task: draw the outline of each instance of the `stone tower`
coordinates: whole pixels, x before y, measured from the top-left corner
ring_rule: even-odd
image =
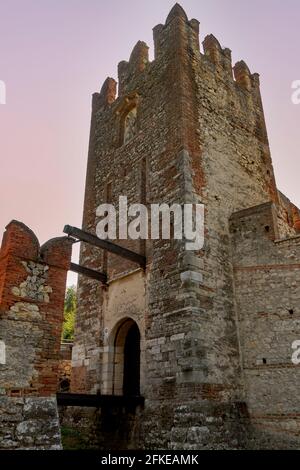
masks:
[[[204,39],[202,53],[199,44],[199,21],[189,20],[183,9],[176,3],[164,23],[154,27],[155,60],[148,62],[148,46],[139,40],[127,61],[118,65],[118,97],[114,78],[107,78],[100,92],[93,95],[91,127],[83,222],[83,230],[94,234],[97,222],[96,209],[103,202],[118,204],[119,196],[127,196],[129,203],[201,203],[205,205],[205,246],[197,252],[186,251],[184,240],[115,240],[119,244],[146,256],[147,262],[145,271],[129,261],[86,244],[81,246],[81,265],[108,273],[108,286],[84,277],[79,279],[79,302],[73,358],[72,390],[76,392],[124,395],[127,381],[134,383],[131,391],[145,396],[145,406],[136,412],[128,444],[151,448],[227,448],[275,446],[286,436],[290,447],[300,432],[297,386],[300,370],[291,363],[291,343],[299,338],[299,237],[297,233],[300,212],[277,190],[272,164],[260,92],[259,75],[251,73],[243,60],[232,67],[230,50],[222,48],[213,34]]]

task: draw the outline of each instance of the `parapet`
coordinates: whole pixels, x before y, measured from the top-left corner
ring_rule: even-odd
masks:
[[[122,96],[124,91],[127,84],[134,75],[138,74],[143,72],[147,65],[149,61],[149,48],[145,42],[138,41],[134,47],[130,56],[129,62],[125,61],[121,61],[118,66],[119,93],[119,96]]]
[[[37,238],[33,231],[20,221],[13,220],[6,226],[6,230],[3,236],[1,248],[0,253],[0,259],[12,252],[15,256],[25,257],[29,259],[35,259],[38,257],[40,246]]]
[[[40,267],[47,266],[47,270],[55,272],[60,271],[67,272],[70,266],[72,248],[73,240],[67,237],[54,238],[45,243],[41,248],[37,238],[31,229],[21,222],[13,220],[7,226],[3,238],[0,253],[0,308],[5,309],[13,305],[15,301],[32,301],[32,296],[27,295],[29,291],[33,293],[36,288],[32,285],[32,289],[25,289],[26,278],[30,272],[30,266],[38,272]],[[35,300],[45,300],[37,296]],[[66,286],[61,286],[63,290]]]
[[[277,216],[276,206],[271,201],[233,213],[230,219],[230,231],[234,234],[242,234],[251,236],[254,234],[259,235],[259,233],[265,237],[272,240],[278,239]]]
[[[185,21],[188,22],[188,18],[185,11],[184,10],[179,3],[176,3],[172,8],[167,17],[165,24],[167,25],[172,21],[175,19],[180,18],[182,18],[184,22]]]
[[[45,263],[49,265],[53,266],[67,270],[70,268],[70,259],[72,248],[74,241],[72,238],[64,236],[51,239],[43,245],[40,250],[40,259]]]
[[[222,48],[219,42],[214,35],[210,34],[210,35],[206,36],[203,42],[203,47],[205,56],[213,63],[214,63],[216,67],[223,68],[226,73],[232,78],[233,74],[232,73],[232,63],[231,50],[227,48]]]
[[[211,34],[205,37],[203,44],[204,55],[200,53],[199,36],[199,21],[195,19],[190,20],[182,7],[177,2],[168,15],[164,24],[158,24],[153,28],[154,48],[154,60],[164,65],[169,58],[176,57],[187,62],[191,61],[195,65],[203,56],[215,66],[216,73],[222,76],[224,80],[228,80],[232,83],[236,83],[238,89],[253,93],[254,102],[259,105],[259,83],[259,74],[251,74],[249,67],[243,60],[236,63],[233,68],[230,48],[223,48],[217,38]],[[118,96],[123,97],[127,94],[135,91],[136,79],[149,69],[149,47],[144,41],[138,41],[132,51],[128,61],[121,61],[118,65]],[[93,95],[93,111],[101,107],[110,106],[116,99],[117,82],[109,76],[105,81],[100,92]]]
[[[250,91],[252,87],[251,76],[251,74],[249,68],[245,62],[241,61],[236,63],[233,69],[234,71],[234,76],[237,83],[247,90]]]
[[[263,264],[268,257],[271,249],[271,244],[275,244],[279,237],[279,233],[277,219],[277,209],[274,203],[271,201],[263,204],[236,212],[229,218],[229,224],[231,236],[232,252],[234,264],[238,264],[242,258],[247,265],[256,265]]]
[[[112,104],[115,100],[116,99],[117,83],[113,78],[109,77],[108,77],[103,84],[100,92],[99,99],[99,105],[108,105]]]
[[[176,53],[180,48],[185,47],[189,48],[189,53],[195,54],[200,53],[199,40],[199,21],[195,19],[188,20],[187,15],[182,7],[177,2],[169,13],[169,14],[164,25],[160,24],[154,27],[153,31],[155,59],[159,58],[163,53],[172,54],[172,51]]]

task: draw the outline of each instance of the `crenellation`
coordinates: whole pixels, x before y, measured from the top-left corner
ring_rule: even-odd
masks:
[[[145,42],[139,41],[138,41],[136,45],[134,47],[129,60],[129,65],[138,72],[142,72],[145,68],[149,61],[149,53],[148,55],[149,48]]]
[[[243,60],[236,63],[233,68],[234,73],[234,77],[236,81],[236,83],[246,90],[250,92],[252,90],[252,86],[251,73],[246,63]]]
[[[231,50],[227,48],[222,48],[219,42],[214,35],[210,34],[211,35],[206,36],[203,42],[204,58],[206,58],[215,66],[214,71],[215,74],[219,74],[226,83],[228,87],[232,87],[233,82],[234,82],[233,78],[232,59]]]
[[[211,35],[206,36],[203,42],[203,45],[204,53],[212,62],[216,64],[220,64],[221,60],[222,49],[220,44],[218,40],[216,39],[214,35],[210,34]]]
[[[158,24],[153,28],[153,32],[154,50],[154,56],[155,60],[159,58],[159,57],[162,52],[161,46],[161,42],[160,40],[161,36],[164,26],[163,24]]]
[[[95,96],[93,100],[93,106],[97,107],[97,105],[100,106],[110,105],[116,100],[117,83],[113,78],[109,77],[108,77],[103,84],[100,93],[100,95],[93,95]]]
[[[184,22],[188,23],[188,18],[186,13],[180,4],[176,3],[171,10],[167,16],[165,24],[167,25],[173,21],[174,20],[179,18],[183,20]]]
[[[230,82],[233,80],[233,76],[232,59],[232,51],[228,48],[224,48],[222,49],[223,57],[223,66],[226,73]]]
[[[145,42],[139,41],[134,47],[130,56],[129,62],[125,61],[121,61],[118,65],[118,87],[119,97],[123,97],[130,89],[131,82],[135,80],[136,76],[143,72],[149,63],[149,48]]]
[[[192,58],[201,56],[200,55],[200,39],[199,35],[200,31],[200,23],[197,19],[193,19],[188,22],[189,27],[188,32],[189,30],[189,54],[190,52]]]

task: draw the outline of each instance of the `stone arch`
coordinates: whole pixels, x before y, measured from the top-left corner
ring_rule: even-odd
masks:
[[[126,144],[137,134],[138,130],[138,96],[136,93],[132,93],[122,98],[120,103],[116,110],[116,114],[118,115],[119,125],[119,146]],[[123,62],[119,64],[119,68],[123,63]],[[126,66],[129,64],[125,62]]]
[[[109,337],[108,346],[109,353],[108,357],[107,380],[107,389],[111,389],[112,395],[127,395],[136,396],[140,394],[140,377],[141,355],[141,336],[139,327],[135,321],[130,317],[126,317],[119,321],[112,330]]]

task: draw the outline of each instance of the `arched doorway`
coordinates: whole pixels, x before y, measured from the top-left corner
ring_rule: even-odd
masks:
[[[138,396],[140,393],[140,332],[135,322],[130,328],[128,332],[125,340],[124,351],[124,361],[123,384],[123,395],[130,396]]]
[[[139,328],[135,321],[128,317],[116,325],[113,346],[113,363],[112,386],[112,394],[117,395],[136,396],[140,395],[140,367],[141,361],[140,357],[141,353],[141,348],[140,344],[141,340]]]

